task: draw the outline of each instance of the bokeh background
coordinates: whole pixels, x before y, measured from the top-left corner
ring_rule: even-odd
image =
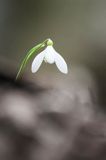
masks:
[[[90,160],[106,160],[106,94],[106,0],[0,0],[0,159],[5,160],[25,160]],[[28,65],[19,83],[15,83],[14,80],[22,60],[30,48],[46,39],[47,38],[51,38],[54,42],[54,47],[65,59],[68,65],[69,71],[68,75],[64,75],[58,71],[55,65],[43,64],[36,74],[31,74],[31,61]]]
[[[27,50],[37,43],[41,42],[45,39],[50,37],[55,42],[55,47],[60,53],[64,55],[65,58],[68,62],[70,67],[70,63],[77,63],[89,65],[91,67],[99,70],[101,68],[101,72],[104,72],[105,68],[105,55],[106,25],[105,17],[106,15],[106,6],[105,1],[85,0],[53,0],[55,1],[48,0],[42,1],[44,0],[38,0],[22,1],[12,0],[6,1],[1,0],[0,3],[0,51],[1,49],[0,55],[7,59],[11,61],[16,61],[18,64],[25,54]]]
[[[106,2],[103,0],[99,1],[99,0],[55,0],[54,1],[48,0],[42,1],[44,0],[38,0],[40,1],[34,0],[27,1],[21,0],[23,1],[17,0],[0,0],[0,53],[1,67],[6,73],[10,68],[10,70],[14,68],[14,73],[17,73],[18,68],[21,61],[29,49],[40,42],[41,42],[47,38],[51,38],[54,42],[54,47],[59,53],[63,55],[68,64],[69,69],[75,65],[84,65],[91,69],[95,73],[102,85],[102,89],[106,88],[105,84],[106,76],[105,72],[106,70],[106,47],[105,43],[106,39]],[[53,72],[57,71],[54,64],[53,66],[49,65],[43,66],[37,74],[37,76],[48,73],[48,71]],[[28,69],[30,75],[30,65]]]

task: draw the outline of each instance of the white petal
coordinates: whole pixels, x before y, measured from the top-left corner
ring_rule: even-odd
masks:
[[[43,61],[44,57],[44,51],[42,52],[35,57],[32,63],[31,69],[32,73],[33,73],[37,72]]]
[[[55,53],[55,61],[56,65],[61,72],[65,74],[69,73],[68,72],[67,64],[66,63],[62,56],[56,52]]]
[[[45,50],[45,60],[49,63],[51,64],[54,63],[55,57],[54,55],[55,51],[53,47],[51,46],[47,46],[47,48]]]

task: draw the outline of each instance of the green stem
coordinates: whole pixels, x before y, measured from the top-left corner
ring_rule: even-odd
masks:
[[[43,43],[41,43],[36,46],[35,46],[31,49],[29,51],[21,63],[19,70],[16,76],[16,80],[15,78],[16,82],[18,80],[20,76],[23,72],[26,66],[26,65],[34,54],[38,52],[41,48],[45,47],[46,44],[48,40],[47,38]]]

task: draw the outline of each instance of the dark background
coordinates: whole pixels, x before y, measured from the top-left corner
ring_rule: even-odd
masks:
[[[106,160],[106,43],[106,0],[39,0],[0,0],[0,160],[7,160],[66,160]],[[43,64],[37,73],[32,74],[30,70],[31,62],[29,64],[19,82],[15,82],[15,77],[17,73],[20,63],[29,49],[35,45],[45,40],[47,38],[51,38],[54,42],[54,47],[65,59],[68,65],[69,73],[65,75],[59,72],[55,65]]]
[[[70,67],[70,63],[74,64],[85,64],[101,73],[105,73],[105,60],[106,56],[105,52],[106,48],[105,42],[106,38],[106,20],[105,22],[106,14],[106,2],[102,0],[103,1],[95,0],[53,0],[55,1],[48,0],[42,1],[44,0],[38,0],[40,1],[34,0],[27,1],[21,0],[0,0],[0,55],[9,60],[12,61],[12,60],[18,64],[25,54],[27,50],[37,43],[41,42],[47,38],[53,39],[56,50],[62,54],[68,62]]]

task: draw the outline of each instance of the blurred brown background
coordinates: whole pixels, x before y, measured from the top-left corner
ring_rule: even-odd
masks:
[[[106,160],[106,77],[106,13],[106,0],[32,0],[0,0],[0,160],[7,160],[56,160]],[[14,80],[20,63],[28,50],[36,44],[45,40],[47,38],[51,38],[54,42],[54,47],[65,59],[68,65],[69,71],[69,75],[64,75],[58,71],[55,65],[51,65],[43,64],[36,74],[32,74],[30,70],[30,62],[21,80],[15,84]]]
[[[49,37],[54,40],[55,44],[55,48],[62,54],[63,54],[68,62],[73,64],[77,63],[89,65],[91,67],[99,70],[101,68],[101,72],[105,71],[105,60],[106,56],[105,51],[106,29],[106,2],[102,0],[103,1],[95,0],[53,0],[55,1],[48,0],[42,1],[44,0],[38,0],[40,1],[34,0],[27,1],[21,0],[1,0],[0,3],[0,50],[0,54],[6,58],[12,60],[19,62],[29,48],[38,43]]]
[[[10,70],[14,68],[14,73],[17,73],[18,68],[21,61],[29,49],[36,44],[43,41],[44,39],[49,38],[53,39],[55,48],[59,53],[63,55],[68,64],[70,72],[70,67],[77,65],[84,65],[90,69],[95,73],[98,78],[99,84],[101,83],[101,87],[106,89],[105,83],[106,79],[106,47],[105,43],[106,39],[106,1],[104,0],[98,1],[100,0],[53,0],[55,1],[49,0],[38,0],[40,1],[34,0],[27,1],[21,0],[0,0],[0,53],[1,67],[5,73],[10,69]],[[37,73],[37,76],[41,76],[49,71],[54,72],[58,70],[53,66],[49,65],[40,68],[40,72]],[[36,77],[36,75],[32,75],[30,72],[30,65],[28,69],[30,76]]]

